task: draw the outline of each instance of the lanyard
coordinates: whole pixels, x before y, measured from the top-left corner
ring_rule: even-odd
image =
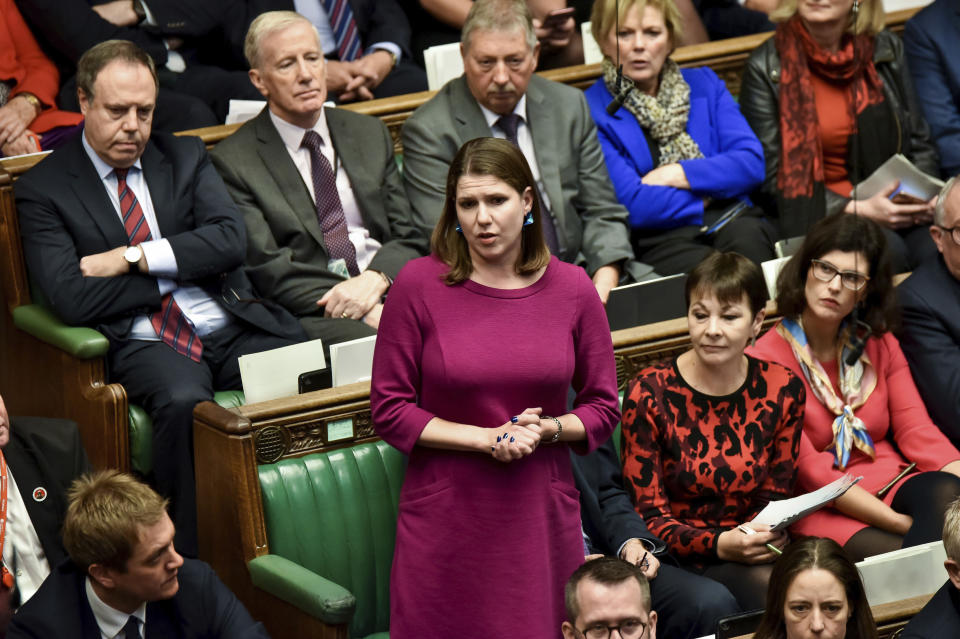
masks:
[[[7,497],[8,493],[8,481],[7,464],[1,451],[0,453],[0,554],[4,545],[7,520],[8,501]],[[2,586],[8,589],[12,589],[14,585],[14,578],[8,569],[5,563],[0,558],[0,575],[2,579]]]

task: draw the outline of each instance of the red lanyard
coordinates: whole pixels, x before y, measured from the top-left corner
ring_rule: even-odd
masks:
[[[2,550],[5,540],[5,536],[7,520],[8,494],[8,481],[7,464],[1,451],[0,454],[0,554]],[[12,589],[14,585],[14,578],[8,569],[4,561],[0,567],[0,575],[2,579],[2,586],[8,589]]]

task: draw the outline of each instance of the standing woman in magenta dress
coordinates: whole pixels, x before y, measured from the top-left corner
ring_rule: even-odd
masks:
[[[373,365],[370,407],[378,434],[410,457],[400,498],[395,552],[391,576],[391,638],[426,637],[556,637],[563,619],[563,584],[583,558],[578,496],[571,471],[568,444],[585,453],[608,438],[619,418],[616,375],[611,338],[602,305],[586,271],[551,257],[542,237],[536,183],[519,149],[505,140],[482,138],[465,143],[454,159],[448,175],[444,210],[431,239],[432,255],[412,261],[399,273],[384,308]],[[573,411],[567,412],[567,393],[571,385],[576,392]]]

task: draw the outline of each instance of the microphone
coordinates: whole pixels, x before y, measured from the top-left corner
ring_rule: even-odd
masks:
[[[631,91],[633,90],[633,86],[629,85],[623,88],[606,107],[606,111],[608,115],[613,116],[623,104]]]
[[[618,93],[611,102],[607,105],[606,110],[607,114],[612,116],[618,111],[634,88],[632,81],[624,85],[622,71],[622,63],[618,67],[616,85]],[[619,49],[618,56],[619,58]]]

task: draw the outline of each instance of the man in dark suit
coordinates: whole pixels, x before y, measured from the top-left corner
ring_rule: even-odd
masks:
[[[544,235],[550,250],[562,260],[584,265],[604,302],[624,270],[635,279],[652,276],[652,268],[633,260],[627,211],[616,199],[585,98],[580,90],[535,76],[539,47],[525,2],[510,0],[476,0],[463,28],[461,51],[464,63],[464,75],[451,81],[407,120],[403,128],[404,182],[417,226],[429,236],[442,210],[448,166],[461,146],[472,138],[492,136],[509,139],[519,145],[537,181],[544,210]]]
[[[70,558],[52,572],[35,596],[16,613],[7,638],[99,639],[105,637],[160,639],[268,639],[264,626],[256,622],[206,563],[181,557],[173,547],[174,527],[165,509],[167,502],[148,487],[113,469],[82,477],[73,484],[62,536]]]
[[[241,268],[246,240],[244,223],[198,138],[150,134],[157,87],[152,59],[134,44],[116,40],[98,44],[81,58],[78,74],[81,109],[85,117],[84,133],[23,176],[14,187],[27,267],[55,312],[66,324],[95,326],[111,340],[107,360],[110,380],[123,384],[130,400],[143,406],[154,420],[154,479],[159,490],[172,499],[174,516],[179,528],[178,548],[190,556],[196,554],[196,513],[192,455],[192,409],[197,402],[212,399],[214,388],[240,388],[238,356],[292,344],[304,337],[298,322],[285,310],[258,299]]]
[[[615,556],[640,566],[650,583],[652,607],[660,617],[657,623],[662,637],[688,639],[713,634],[719,619],[740,612],[734,596],[720,583],[679,568],[666,552],[664,543],[649,531],[643,519],[635,510],[623,486],[619,462],[612,438],[589,454],[584,456],[571,453],[575,483],[580,494],[582,524],[590,552]]]
[[[901,344],[922,398],[933,421],[956,445],[960,445],[960,190],[957,178],[951,178],[939,195],[930,232],[940,254],[920,265],[897,289],[902,311],[902,325]]]
[[[252,17],[246,0],[114,0],[106,2],[90,0],[17,0],[17,4],[44,50],[57,64],[64,82],[59,101],[60,108],[75,110],[79,109],[73,78],[80,55],[96,44],[111,39],[130,40],[148,52],[154,60],[159,73],[161,87],[158,97],[154,129],[171,132],[223,123],[231,99],[259,99],[247,76],[242,56],[232,54],[241,48],[246,25]]]
[[[8,490],[6,500],[7,522],[2,541],[3,564],[8,567],[13,578],[12,588],[0,585],[0,636],[6,630],[13,609],[30,599],[53,567],[67,557],[61,541],[60,532],[67,506],[66,492],[71,482],[90,468],[75,423],[66,420],[31,417],[21,417],[11,421],[2,398],[0,396],[0,447],[6,468]]]
[[[379,119],[340,109],[325,109],[325,64],[315,26],[297,13],[285,11],[263,13],[251,26],[248,42],[252,81],[268,100],[268,107],[214,149],[213,160],[244,217],[248,231],[247,272],[257,288],[300,318],[309,336],[329,344],[374,334],[382,307],[381,299],[405,262],[426,252],[426,240],[415,229],[397,168],[390,134]],[[303,142],[309,138],[320,140],[319,157]],[[282,60],[292,60],[288,68],[281,65]],[[345,233],[347,242],[337,239]]]
[[[941,173],[946,177],[960,174],[960,62],[960,7],[955,0],[937,0],[914,15],[906,24],[903,38],[905,51],[918,98],[940,154]]]
[[[341,102],[386,97],[427,90],[426,72],[414,62],[410,48],[411,30],[406,15],[396,0],[250,0],[251,18],[268,11],[296,11],[305,17],[318,29],[322,50],[328,61],[326,80],[327,90]],[[356,38],[351,39],[350,31],[355,31]]]
[[[901,639],[940,639],[960,636],[960,500],[956,500],[948,506],[944,516],[943,543],[947,558],[944,563],[949,579],[934,595],[924,608],[914,616],[900,635]]]

